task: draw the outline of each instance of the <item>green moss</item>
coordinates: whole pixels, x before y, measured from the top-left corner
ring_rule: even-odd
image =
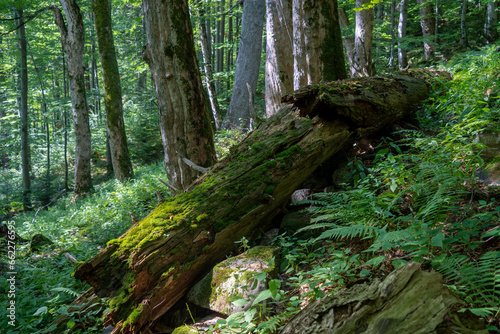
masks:
[[[272,195],[275,189],[275,187],[273,186],[267,186],[264,191],[264,193],[268,195]]]
[[[140,304],[139,306],[132,311],[125,322],[124,322],[122,327],[125,328],[131,324],[136,322],[139,318],[142,312],[144,305],[145,304]]]
[[[198,333],[198,331],[197,330],[186,325],[184,325],[182,326],[177,328],[171,333],[174,334],[183,334]]]

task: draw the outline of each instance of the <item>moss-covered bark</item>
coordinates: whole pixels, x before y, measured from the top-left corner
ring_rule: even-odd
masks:
[[[105,92],[105,98],[106,116],[113,169],[116,178],[121,182],[125,181],[133,176],[133,171],[128,148],[123,116],[122,95],[121,90],[120,77],[114,44],[110,7],[108,0],[92,0],[92,5],[95,18],[95,22],[103,73],[103,81]]]
[[[366,78],[308,87],[284,99],[292,103],[282,108],[280,112],[261,125],[241,143],[232,149],[229,156],[192,184],[186,192],[167,200],[119,239],[111,240],[108,247],[75,271],[75,277],[87,281],[99,296],[110,296],[110,309],[105,318],[106,324],[111,323],[122,333],[138,333],[149,328],[181,298],[191,285],[234,249],[234,242],[245,236],[250,239],[256,231],[264,228],[286,203],[294,190],[323,162],[347,144],[353,137],[379,130],[387,124],[401,119],[406,116],[414,104],[426,98],[427,84],[421,79],[402,77],[387,78]]]

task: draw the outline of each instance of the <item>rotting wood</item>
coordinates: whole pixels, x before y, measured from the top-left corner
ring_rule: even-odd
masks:
[[[133,333],[146,332],[180,299],[193,284],[235,248],[234,242],[244,237],[252,238],[269,223],[287,202],[293,192],[319,165],[356,138],[379,131],[389,124],[408,117],[412,107],[427,97],[429,86],[421,79],[398,76],[366,78],[309,86],[284,98],[289,103],[235,147],[226,158],[193,183],[186,192],[167,199],[142,221],[129,229],[124,236],[109,242],[107,247],[90,260],[76,269],[75,277],[89,283],[97,295],[110,298],[110,309],[105,316],[105,325],[114,325],[114,333]],[[198,238],[201,232],[208,237]]]

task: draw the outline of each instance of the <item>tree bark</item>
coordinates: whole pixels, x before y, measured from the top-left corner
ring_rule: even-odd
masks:
[[[208,167],[216,161],[212,126],[210,122],[210,111],[207,99],[202,84],[194,47],[194,41],[187,0],[173,2],[158,0],[144,0],[143,4],[146,30],[148,43],[143,50],[143,57],[149,66],[155,83],[159,111],[160,127],[165,155],[165,166],[170,184],[179,191],[185,190],[198,176],[198,172],[191,168],[181,160],[185,157],[199,166]]]
[[[267,11],[266,32],[267,37],[265,79],[266,90],[265,94],[266,104],[266,115],[268,118],[277,113],[281,106],[281,96],[293,92],[293,61],[292,18],[292,0],[266,0]]]
[[[28,133],[29,133],[28,110],[28,105],[27,101],[28,95],[28,81],[27,58],[27,45],[24,21],[23,10],[21,9],[17,12],[19,18],[18,22],[20,26],[18,30],[18,34],[20,55],[20,101],[19,105],[20,109],[21,127],[21,161],[23,185],[23,210],[27,211],[32,209],[31,198],[30,162],[30,151]]]
[[[469,47],[468,46],[467,25],[467,15],[466,17],[467,10],[467,6],[468,0],[462,0],[461,13],[461,38],[460,45],[465,48]]]
[[[252,98],[252,103],[255,95],[259,71],[261,56],[263,25],[266,9],[265,0],[245,0],[243,4],[243,9],[242,26],[239,50],[236,62],[235,77],[231,100],[228,111],[221,126],[226,129],[229,128],[241,127],[248,130],[254,121],[250,113],[251,109],[250,100],[250,95],[246,84],[250,85]]]
[[[111,240],[106,248],[89,261],[75,269],[75,277],[87,281],[100,297],[109,296],[111,308],[105,316],[105,325],[113,324],[117,333],[147,332],[183,296],[190,286],[203,276],[218,262],[235,248],[234,242],[245,236],[250,239],[257,236],[286,203],[293,192],[319,165],[350,142],[355,137],[369,135],[398,120],[405,118],[413,106],[428,97],[428,86],[425,80],[395,76],[388,78],[377,77],[341,81],[307,87],[285,97],[283,101],[290,104],[284,107],[231,151],[230,155],[213,167],[190,187],[189,191],[165,200],[145,219],[132,227],[119,239]]]
[[[390,20],[390,25],[391,41],[390,50],[389,65],[391,74],[394,70],[395,64],[395,60],[394,49],[396,37],[395,30],[395,16],[396,4],[396,0],[391,0],[391,4],[390,9],[391,13]]]
[[[114,174],[119,181],[123,182],[133,177],[133,170],[127,143],[127,139],[123,115],[122,96],[119,72],[114,43],[110,6],[107,0],[92,0],[92,5],[95,18],[95,24],[101,61],[103,78],[103,82],[105,93],[105,101],[107,128]]]
[[[322,81],[331,81],[347,78],[338,12],[338,4],[337,0],[314,1],[312,0],[293,0],[292,10],[293,30],[294,82],[294,89],[298,89],[301,87],[312,84],[316,84]]]
[[[207,36],[208,34],[205,15],[205,11],[201,2],[202,1],[197,1],[197,14],[199,23],[200,35],[200,42],[203,60],[204,69],[205,75],[205,80],[206,84],[210,103],[215,124],[215,130],[219,129],[220,125],[220,107],[218,102],[216,90],[214,82],[212,66],[211,66],[209,45]]]
[[[347,57],[349,62],[349,66],[352,67],[353,62],[354,44],[354,38],[351,36],[344,36],[343,39],[344,45],[346,52]],[[339,7],[338,11],[339,15],[339,19],[340,27],[343,28],[349,26],[349,21],[345,8],[341,8]]]
[[[408,67],[407,51],[403,45],[406,34],[407,27],[408,5],[408,0],[401,0],[400,5],[400,14],[398,28],[398,65],[400,70],[405,69]]]
[[[70,94],[72,102],[72,107],[75,137],[75,162],[74,185],[74,200],[85,195],[91,191],[92,187],[91,171],[90,167],[91,151],[91,139],[88,108],[86,98],[85,84],[83,64],[84,38],[84,30],[83,21],[79,7],[74,0],[59,0],[64,10],[68,25],[67,27],[59,8],[51,6],[54,16],[55,21],[59,28],[61,35],[61,40],[63,48],[67,56],[67,60],[70,86]]]
[[[498,3],[494,1],[486,5],[487,6],[486,11],[487,12],[486,17],[484,29],[485,36],[487,40],[488,43],[494,43],[498,38],[498,32],[496,26],[498,23],[497,4]]]
[[[371,76],[375,74],[375,68],[372,59],[373,26],[373,21],[374,17],[373,8],[366,8],[362,10],[356,11],[356,23],[354,47],[353,60],[351,71],[351,76],[354,77]],[[356,0],[356,6],[358,9],[363,7],[363,5],[369,4],[371,0]]]
[[[426,4],[427,0],[417,0],[418,4],[420,7],[421,24],[424,41],[424,56],[425,60],[429,60],[434,56],[435,48],[432,38],[435,34],[435,28],[436,24],[431,3],[427,3]]]

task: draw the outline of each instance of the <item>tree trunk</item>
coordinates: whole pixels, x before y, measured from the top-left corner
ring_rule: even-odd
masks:
[[[133,170],[128,147],[123,115],[122,96],[120,78],[113,37],[113,33],[110,6],[107,0],[92,0],[92,5],[95,18],[95,24],[102,68],[104,91],[105,89],[105,101],[107,128],[114,174],[119,181],[123,182],[133,177]]]
[[[198,172],[190,168],[182,159],[186,158],[200,166],[207,167],[212,165],[216,161],[212,126],[210,122],[210,110],[202,84],[194,47],[193,35],[187,0],[173,2],[158,0],[144,0],[143,4],[148,44],[143,48],[143,56],[150,68],[156,87],[156,95],[159,109],[160,127],[165,155],[165,165],[169,182],[177,191],[181,191],[188,187],[198,176]]]
[[[142,221],[132,227],[119,239],[111,240],[106,248],[89,261],[75,269],[75,277],[88,282],[101,297],[109,296],[111,307],[104,319],[106,325],[113,324],[117,333],[136,333],[148,331],[183,296],[190,286],[202,277],[218,262],[234,249],[234,243],[244,236],[252,240],[284,206],[295,189],[324,161],[350,143],[351,138],[367,136],[407,116],[412,106],[425,99],[429,93],[426,81],[415,78],[396,76],[390,78],[375,77],[341,81],[307,87],[283,98],[283,102],[289,103],[232,150],[229,156],[213,167],[190,187],[189,191],[168,199]]]
[[[417,0],[420,7],[421,24],[424,41],[424,57],[426,61],[430,59],[434,56],[435,48],[434,44],[431,37],[435,35],[435,17],[434,17],[432,5],[429,3],[426,4],[427,0]]]
[[[350,68],[351,68],[353,63],[354,43],[354,38],[351,36],[344,36],[343,39],[344,45]],[[349,26],[349,20],[344,7],[340,8],[340,6],[338,10],[340,27],[343,28]]]
[[[467,15],[466,17],[467,10],[467,6],[468,0],[462,0],[461,15],[461,40],[460,45],[465,48],[469,47],[468,46],[467,25]]]
[[[67,56],[68,70],[69,76],[75,137],[75,162],[74,185],[74,200],[89,193],[92,188],[92,184],[90,168],[91,150],[91,139],[88,108],[86,98],[85,84],[83,62],[84,40],[84,28],[80,8],[74,0],[60,0],[68,23],[67,27],[59,8],[52,6],[50,7],[54,14],[55,21],[59,28],[61,35],[61,41],[65,52]]]
[[[356,77],[371,76],[375,74],[375,68],[372,59],[373,26],[373,19],[374,17],[373,8],[367,8],[356,12],[356,23],[354,47],[353,60],[353,64],[351,68],[351,76]],[[370,0],[356,0],[356,7],[361,8],[366,4],[370,4]]]
[[[398,28],[398,63],[399,69],[406,69],[408,66],[407,52],[404,46],[403,47],[404,40],[406,36],[407,25],[408,7],[408,0],[401,0],[400,5],[400,14]]]
[[[23,185],[23,210],[27,211],[32,209],[31,198],[30,162],[30,151],[28,133],[29,135],[28,108],[28,81],[27,58],[27,44],[25,31],[23,10],[21,8],[18,12],[18,23],[20,26],[18,30],[18,34],[20,54],[20,101],[19,105],[20,109],[21,127],[21,161]]]
[[[391,0],[391,5],[390,9],[391,13],[390,20],[390,26],[391,40],[390,51],[389,64],[390,72],[394,71],[395,64],[395,60],[394,49],[396,37],[395,30],[395,16],[396,4],[396,0]]]
[[[267,11],[266,30],[267,37],[265,79],[266,90],[265,94],[266,102],[266,115],[268,118],[275,114],[281,107],[281,96],[293,92],[293,61],[292,18],[292,0],[266,0]]]
[[[205,80],[206,84],[210,103],[215,124],[215,129],[219,129],[220,125],[220,107],[218,103],[217,95],[213,76],[213,72],[210,59],[210,53],[207,36],[208,36],[207,28],[206,24],[205,11],[201,2],[202,1],[197,1],[197,12],[199,24],[200,32],[200,42],[203,60],[204,69],[205,75]]]
[[[485,37],[486,37],[488,43],[494,43],[498,38],[498,32],[496,27],[498,23],[497,4],[496,2],[492,2],[488,4],[487,4],[485,25],[484,28]]]
[[[345,62],[342,44],[342,40],[338,12],[338,4],[337,0],[314,1],[308,0],[293,0],[292,10],[293,30],[294,78],[294,90],[304,86],[318,83],[321,81],[332,81],[347,78],[347,73],[345,67]]]
[[[250,102],[250,94],[252,98],[252,103],[255,96],[261,58],[262,38],[264,18],[266,10],[265,0],[244,0],[243,7],[242,28],[241,32],[239,52],[237,57],[234,84],[231,100],[228,111],[224,119],[222,127],[226,129],[229,128],[241,127],[248,130],[254,121],[250,112],[252,107]],[[250,92],[247,87],[247,83],[250,87]]]

